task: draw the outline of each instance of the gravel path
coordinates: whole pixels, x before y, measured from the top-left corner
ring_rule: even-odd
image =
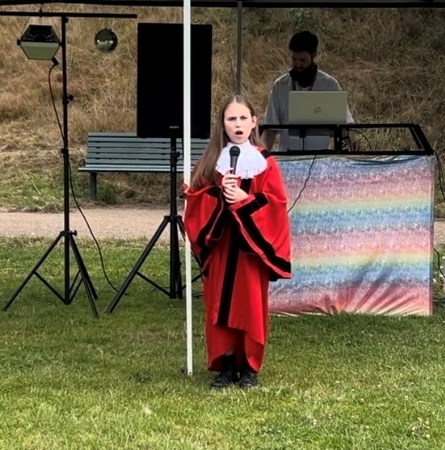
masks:
[[[106,238],[151,238],[161,223],[165,215],[169,215],[169,210],[150,207],[136,207],[113,206],[111,207],[104,207],[84,208],[83,211],[97,239]],[[0,236],[14,237],[19,236],[48,237],[55,237],[63,228],[63,213],[15,212],[0,210]],[[70,229],[78,232],[78,238],[92,238],[83,217],[77,209],[72,209],[70,215]],[[445,220],[437,220],[434,226],[434,245],[445,244]],[[162,234],[160,239],[169,239],[168,225]],[[180,209],[177,214],[183,214]]]
[[[132,238],[150,238],[161,224],[164,217],[170,213],[168,209],[158,209],[151,207],[144,207],[134,208],[112,206],[114,207],[84,208],[82,210],[96,238],[119,238],[123,239]],[[0,236],[14,237],[19,236],[46,237],[56,237],[64,227],[64,213],[16,212],[0,211]],[[90,233],[83,217],[77,209],[72,209],[70,213],[70,230],[77,230],[77,238],[92,238]],[[160,237],[168,240],[168,225]],[[179,215],[183,211],[178,211]]]

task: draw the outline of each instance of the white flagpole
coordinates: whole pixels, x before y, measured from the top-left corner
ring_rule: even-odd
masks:
[[[184,183],[190,185],[190,173],[191,165],[190,154],[191,124],[191,113],[190,109],[191,101],[191,23],[191,7],[190,0],[184,0],[183,9],[183,58],[184,62],[183,67],[184,74],[183,79],[184,84],[183,89],[184,93],[183,102],[183,115],[184,119],[183,140],[184,166]],[[186,237],[185,244],[186,296],[186,329],[187,363],[187,375],[193,375],[193,344],[192,340],[193,336],[192,319],[192,300],[191,249],[189,240]]]

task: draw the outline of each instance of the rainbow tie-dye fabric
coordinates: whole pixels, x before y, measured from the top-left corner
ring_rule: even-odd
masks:
[[[434,178],[434,156],[400,155],[388,156],[345,156],[341,155],[288,157],[279,161],[289,196],[289,215],[292,225],[292,280],[278,280],[271,284],[270,309],[272,313],[304,313],[315,312],[331,314],[342,312],[403,315],[428,315],[432,313],[432,277]]]

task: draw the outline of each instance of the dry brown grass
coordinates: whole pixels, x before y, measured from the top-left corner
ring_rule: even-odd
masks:
[[[318,63],[321,68],[335,76],[348,91],[353,114],[358,122],[413,122],[421,124],[433,147],[442,153],[444,149],[443,118],[445,110],[444,80],[445,74],[445,10],[427,10],[287,9],[260,10],[246,9],[244,16],[242,89],[252,100],[260,117],[264,111],[272,81],[288,67],[287,46],[289,38],[297,29],[313,29],[320,37]],[[70,19],[68,25],[68,89],[75,99],[69,104],[70,146],[73,150],[73,175],[78,178],[78,187],[87,191],[87,175],[77,173],[77,165],[81,163],[88,131],[134,130],[136,121],[136,22],[182,22],[182,8],[119,8],[76,5],[64,5],[63,10],[90,12],[136,12],[138,20]],[[18,189],[14,171],[20,173],[23,180],[43,162],[46,171],[36,172],[49,179],[58,180],[61,140],[51,103],[48,85],[48,72],[50,63],[27,60],[15,43],[29,22],[27,18],[4,17],[0,18],[0,73],[3,81],[0,90],[0,166],[2,173],[1,189],[7,192],[0,197],[0,205],[11,206],[7,199],[14,197],[7,193]],[[195,8],[193,12],[193,22],[213,24],[213,59],[212,118],[223,98],[236,90],[236,11],[229,9],[211,9]],[[153,177],[133,176],[108,176],[110,186],[114,184],[116,201],[140,201],[156,194],[158,178],[153,189]],[[119,45],[113,54],[99,54],[93,45],[94,33],[103,26],[112,27],[119,37]],[[57,108],[61,114],[61,66],[53,70],[52,82]],[[400,136],[383,133],[380,140],[390,147],[399,145]],[[172,60],[172,70],[183,70]],[[58,19],[53,19],[53,24],[59,29]]]

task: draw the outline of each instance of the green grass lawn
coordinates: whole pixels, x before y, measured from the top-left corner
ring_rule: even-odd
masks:
[[[201,300],[194,297],[194,375],[183,375],[186,358],[185,325],[185,301],[170,299],[142,279],[135,279],[112,315],[103,313],[114,292],[104,278],[96,249],[90,241],[79,241],[79,246],[98,294],[99,319],[94,319],[82,287],[71,305],[66,306],[34,276],[7,311],[0,311],[0,449],[313,449],[445,449],[445,311],[438,307],[432,317],[399,317],[355,315],[283,317],[272,317],[270,339],[259,387],[245,392],[235,387],[220,391],[211,391],[208,386],[211,376],[205,369]],[[0,303],[6,301],[48,246],[50,241],[0,239]],[[107,275],[114,285],[119,287],[144,247],[145,241],[114,241],[101,243]],[[168,285],[168,251],[160,245],[147,258],[143,272],[161,284]],[[62,257],[58,249],[46,261],[42,270],[53,285],[61,285]]]

